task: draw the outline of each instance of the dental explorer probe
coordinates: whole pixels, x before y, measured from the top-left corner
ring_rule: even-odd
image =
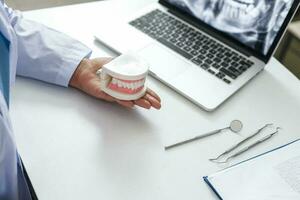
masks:
[[[214,161],[217,163],[223,164],[228,162],[229,160],[238,156],[249,150],[254,147],[268,140],[273,137],[273,136],[279,132],[280,127],[277,127],[275,132],[274,132],[271,134],[266,136],[250,145],[242,149],[236,153],[229,157],[224,161]]]
[[[206,133],[206,134],[199,135],[194,137],[193,138],[182,141],[168,146],[165,146],[165,150],[168,150],[175,147],[185,144],[210,136],[217,134],[225,130],[229,129],[233,132],[236,133],[240,132],[243,126],[242,122],[238,120],[233,120],[230,124],[230,126],[222,129],[220,129]]]
[[[259,129],[253,134],[247,137],[243,140],[226,150],[225,152],[221,154],[217,157],[213,159],[209,159],[209,161],[215,162],[216,161],[222,157],[223,156],[231,152],[237,148],[241,145],[248,141],[260,133],[266,128],[273,125],[274,124],[271,123],[267,124],[261,128]]]

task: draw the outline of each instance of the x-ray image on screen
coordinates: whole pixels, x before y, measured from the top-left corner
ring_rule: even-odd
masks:
[[[244,44],[266,55],[269,50],[293,3],[293,0],[166,0],[170,3],[190,13],[194,16],[211,26],[230,35]]]

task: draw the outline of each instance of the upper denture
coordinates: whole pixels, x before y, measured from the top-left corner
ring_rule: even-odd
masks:
[[[123,80],[114,78],[113,77],[111,81],[108,85],[108,88],[115,91],[127,94],[133,94],[137,93],[143,89],[145,81],[145,77],[144,79],[134,80]]]

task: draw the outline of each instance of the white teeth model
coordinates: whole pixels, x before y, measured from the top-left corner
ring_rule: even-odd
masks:
[[[247,20],[248,13],[252,12],[254,8],[254,5],[255,1],[253,0],[224,0],[224,11],[230,18],[235,19],[239,18]]]
[[[241,0],[239,1],[247,4],[254,4],[255,2],[255,0]]]
[[[147,87],[145,86],[145,82],[147,74],[149,69],[146,63],[139,58],[132,54],[124,54],[114,59],[110,62],[104,65],[97,73],[101,80],[100,86],[103,91],[111,96],[121,100],[136,100],[142,97],[146,92]]]

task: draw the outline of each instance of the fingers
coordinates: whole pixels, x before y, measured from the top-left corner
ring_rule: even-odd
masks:
[[[146,95],[142,98],[144,99],[150,103],[152,107],[154,107],[156,109],[160,109],[161,107],[161,102],[160,98],[156,95],[153,95],[155,96],[148,94],[150,93],[146,93]]]
[[[159,109],[161,108],[161,104],[159,100],[152,96],[148,94],[146,94],[143,98],[133,101],[125,101],[116,99],[113,97],[103,92],[100,93],[102,94],[99,94],[98,98],[103,99],[110,102],[117,102],[118,104],[127,108],[132,108],[136,105],[146,109],[151,109],[149,108],[154,107],[155,109]]]
[[[130,101],[126,101],[118,100],[111,96],[107,94],[102,91],[98,93],[97,98],[110,102],[115,102],[122,106],[127,107],[125,108],[130,108],[134,107],[134,103]]]
[[[154,97],[154,99],[155,97],[157,101],[161,102],[161,100],[159,96],[152,90],[149,88],[147,88],[147,93]]]
[[[103,94],[99,94],[99,97],[98,98],[102,99],[109,102],[115,102],[116,100],[116,99],[107,94],[103,92],[100,92]]]
[[[128,101],[116,100],[116,101],[118,104],[127,108],[133,108],[134,107],[134,103],[132,101]]]
[[[152,105],[151,104],[150,102],[142,98],[141,99],[135,100],[134,103],[138,106],[142,107],[146,109],[150,109]]]
[[[153,91],[151,89],[147,89],[147,93],[141,98],[132,102],[133,101],[126,101],[116,100],[118,104],[119,104],[128,108],[132,108],[135,105],[146,109],[150,109],[152,107],[156,109],[160,109],[161,107],[161,100],[159,96]]]
[[[134,107],[134,103],[130,101],[126,101],[118,100],[111,96],[103,92],[101,92],[100,94],[99,92],[98,98],[109,102],[115,102],[122,106],[123,106],[127,108],[132,108]]]
[[[142,107],[146,109],[151,109],[149,108],[154,107],[156,109],[160,109],[161,107],[160,98],[156,95],[153,96],[148,93],[146,93],[146,95],[139,99],[134,101],[134,103],[138,106]]]

